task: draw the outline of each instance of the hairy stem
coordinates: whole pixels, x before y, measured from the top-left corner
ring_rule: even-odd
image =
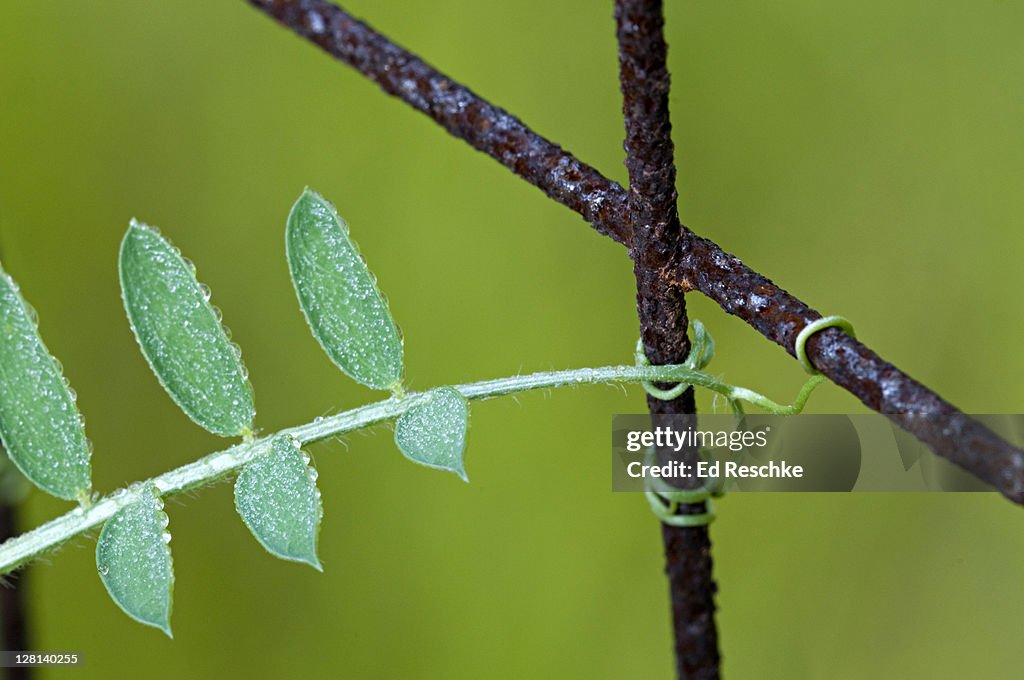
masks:
[[[68,540],[100,525],[121,508],[138,500],[143,489],[152,482],[164,497],[209,484],[237,470],[270,448],[270,442],[276,435],[289,434],[305,445],[398,417],[423,397],[425,393],[410,393],[373,403],[227,448],[143,482],[138,482],[71,511],[31,531],[0,544],[0,574],[5,574]],[[536,373],[453,386],[467,399],[483,399],[538,389],[603,383],[679,382],[705,387],[732,399],[754,396],[759,404],[774,412],[789,409],[753,392],[724,383],[713,377],[682,365],[663,366],[617,366]]]

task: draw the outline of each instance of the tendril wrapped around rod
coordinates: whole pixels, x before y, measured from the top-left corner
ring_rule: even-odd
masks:
[[[812,374],[800,389],[792,404],[783,405],[749,389],[731,385],[702,371],[714,357],[715,345],[711,335],[700,320],[692,320],[693,337],[690,352],[685,362],[678,367],[679,382],[671,388],[661,389],[648,380],[640,382],[646,392],[658,400],[674,400],[693,384],[725,396],[734,414],[741,417],[744,413],[742,402],[750,403],[774,415],[793,415],[801,413],[810,395],[825,379],[811,364],[806,355],[806,343],[816,333],[828,327],[840,327],[854,336],[852,324],[842,316],[826,316],[807,326],[796,339],[796,353],[806,371]],[[691,527],[711,524],[715,516],[711,498],[723,495],[718,484],[692,489],[679,489],[657,478],[645,478],[647,488],[645,495],[653,512],[663,523],[679,527]],[[677,514],[680,504],[693,504],[707,502],[707,511],[697,514]],[[642,340],[637,340],[635,360],[638,367],[651,366],[644,352]]]

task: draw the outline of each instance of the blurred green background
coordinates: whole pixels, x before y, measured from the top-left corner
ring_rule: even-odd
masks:
[[[226,444],[196,427],[174,406],[149,372],[124,319],[116,275],[117,246],[131,216],[158,225],[196,264],[244,353],[257,394],[258,426],[267,432],[378,398],[336,371],[307,331],[289,283],[283,252],[283,218],[307,183],[335,201],[376,273],[405,334],[409,383],[415,388],[546,369],[628,362],[637,333],[631,267],[624,250],[495,164],[239,1],[172,3],[10,2],[0,20],[0,241],[4,265],[39,312],[43,336],[77,391],[94,447],[94,486],[104,492],[177,466]],[[40,649],[84,651],[87,665],[42,676],[245,677],[668,677],[673,667],[659,531],[642,497],[610,493],[608,445],[611,414],[643,411],[642,391],[597,387],[476,403],[466,459],[472,484],[405,462],[384,427],[313,447],[326,511],[320,545],[326,574],[268,557],[236,518],[228,483],[168,503],[177,578],[172,640],[127,619],[108,598],[95,572],[92,537],[78,540],[31,568],[32,631]],[[868,344],[961,407],[974,413],[1022,411],[1024,321],[1016,313],[1024,201],[1023,5],[989,0],[939,3],[910,0],[831,2],[666,3],[683,220],[821,310],[848,315]],[[1004,677],[1018,672],[1024,520],[1019,509],[994,495],[734,495],[723,500],[713,534],[724,669],[730,677]],[[625,181],[612,4],[595,0],[397,3],[351,0],[346,7],[619,181]],[[690,307],[719,340],[713,371],[784,401],[802,384],[803,372],[784,352],[695,294]],[[859,401],[828,385],[811,401],[812,412],[863,412]],[[24,521],[33,526],[69,508],[34,491]]]

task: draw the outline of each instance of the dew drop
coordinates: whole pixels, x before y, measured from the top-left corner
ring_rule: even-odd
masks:
[[[25,301],[24,305],[25,311],[29,319],[34,326],[38,326],[38,315],[34,307],[33,307]]]

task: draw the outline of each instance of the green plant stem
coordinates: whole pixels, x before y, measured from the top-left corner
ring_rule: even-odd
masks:
[[[270,449],[271,439],[279,434],[290,434],[305,445],[395,418],[410,408],[425,393],[409,393],[373,403],[260,438],[240,443],[145,481],[136,483],[72,510],[22,535],[12,538],[0,545],[0,574],[4,574],[75,537],[101,525],[121,508],[138,500],[149,482],[154,484],[162,496],[168,496],[209,484],[234,472]],[[783,406],[747,389],[728,385],[713,377],[682,365],[659,366],[618,366],[537,373],[453,386],[467,399],[483,399],[533,390],[599,383],[680,382],[701,386],[719,393],[730,399],[743,399],[775,413],[792,413],[795,406],[799,410],[817,380],[813,378],[806,384],[794,406]]]

